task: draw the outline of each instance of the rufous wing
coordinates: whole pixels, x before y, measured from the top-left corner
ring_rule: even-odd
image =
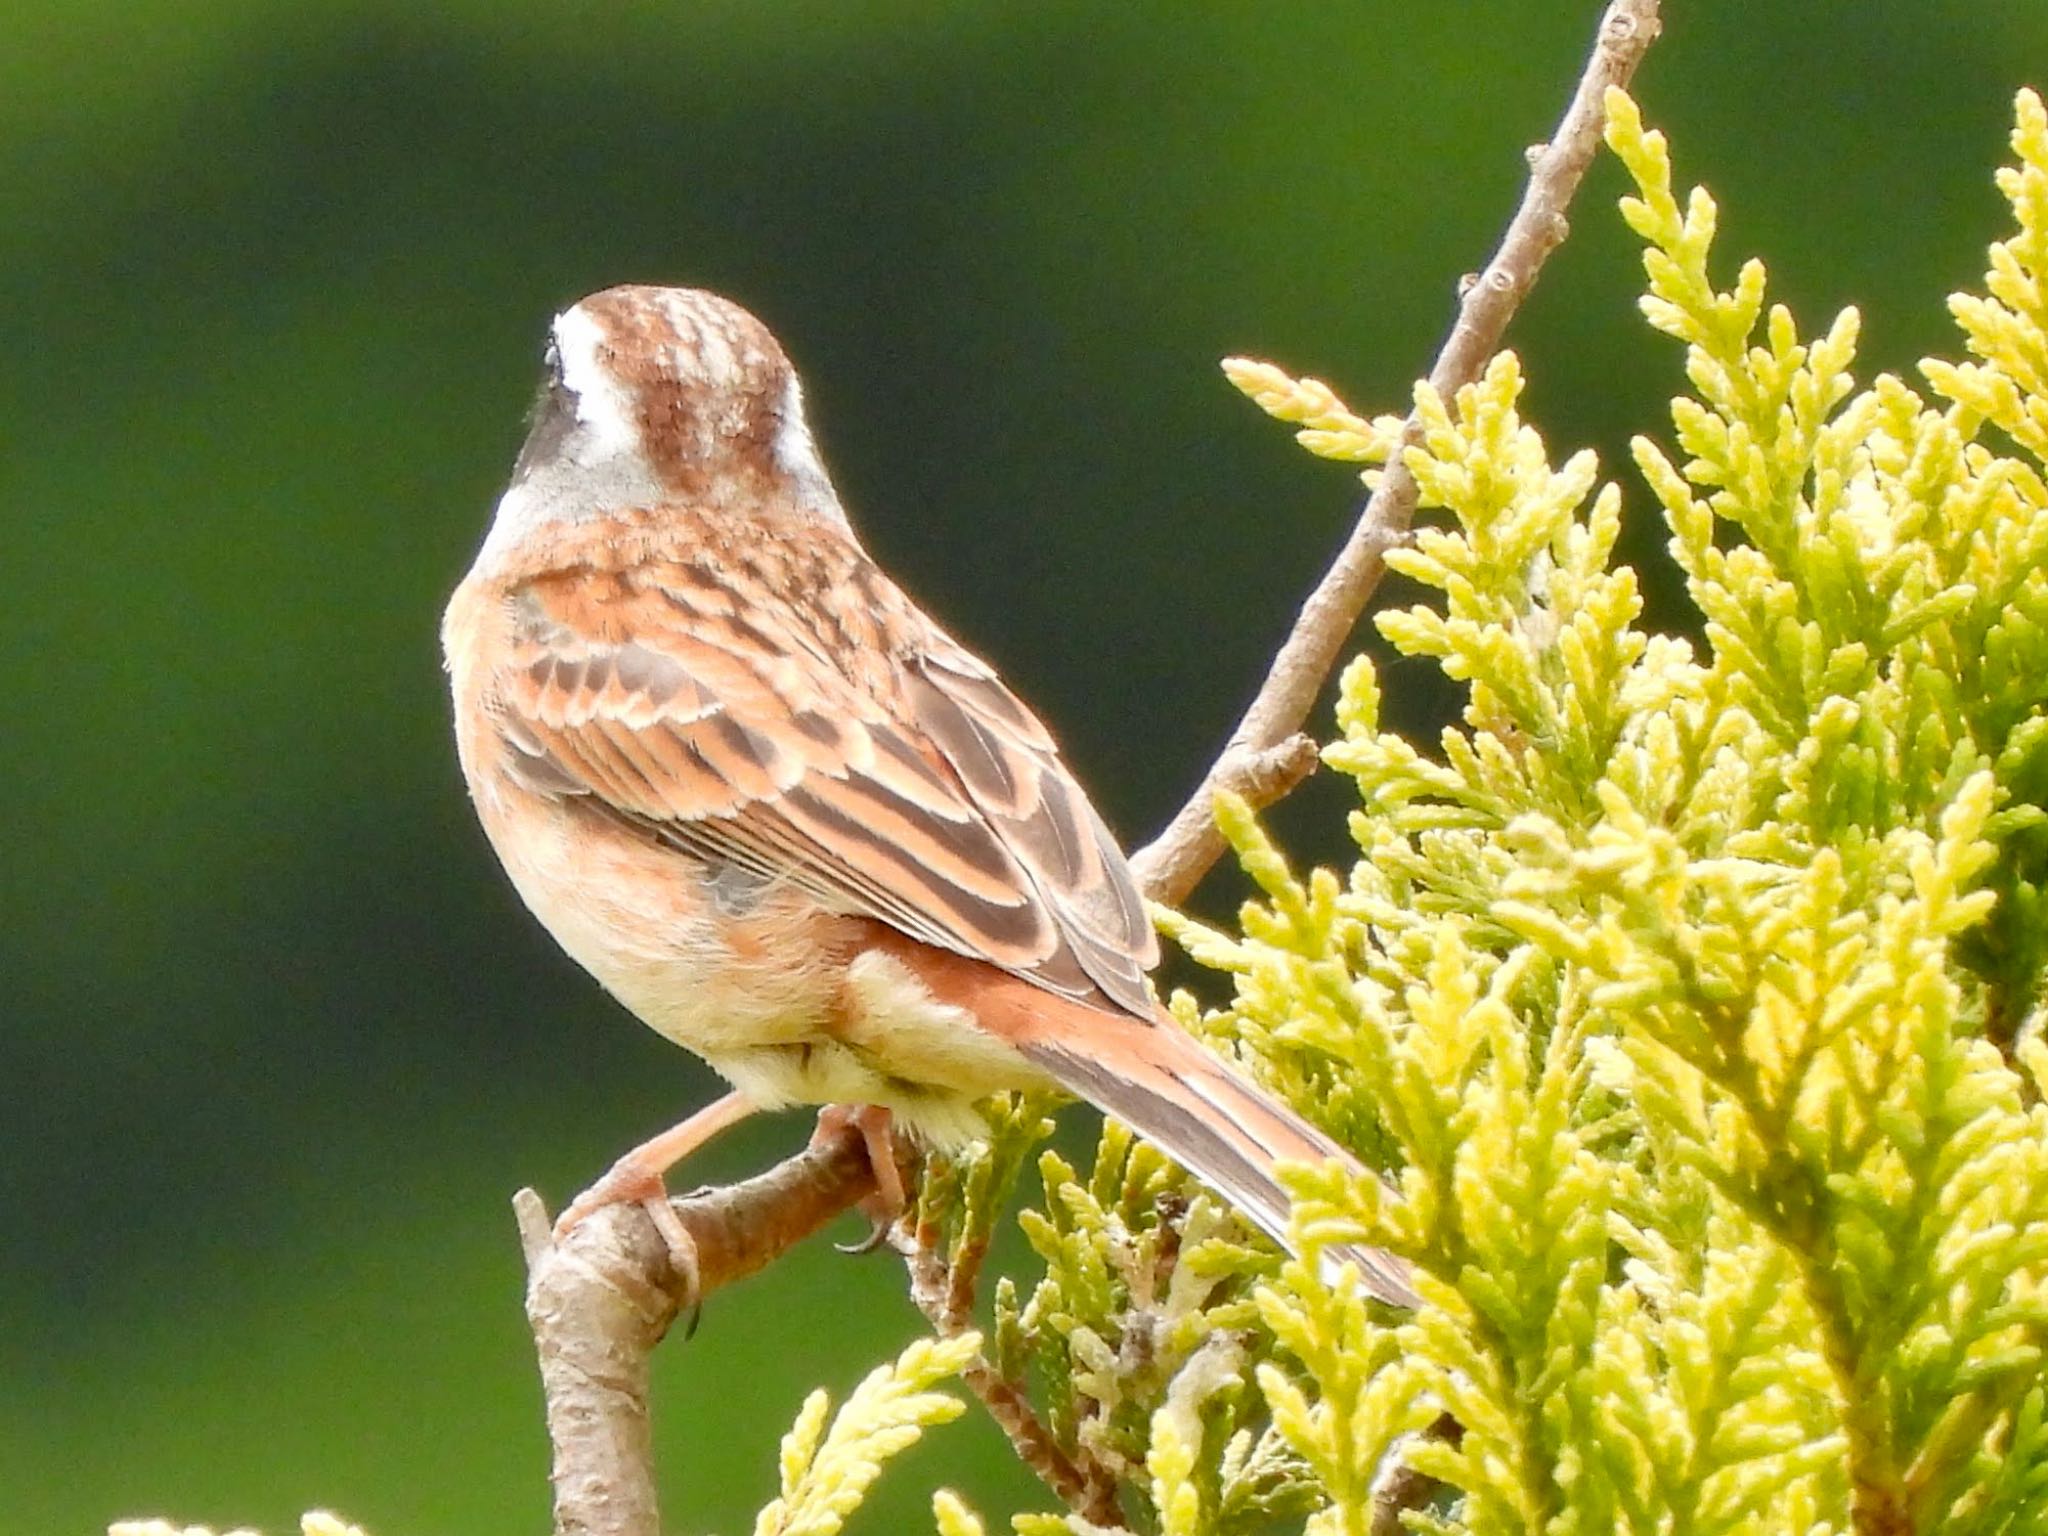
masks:
[[[607,570],[574,564],[529,575],[510,589],[513,653],[499,670],[491,706],[518,773],[543,793],[588,797],[683,851],[807,889],[827,908],[873,917],[922,942],[990,962],[1049,991],[1152,1016],[1143,974],[1157,960],[1156,940],[1121,855],[1042,726],[987,667],[934,626],[853,546],[824,530],[798,531],[755,546],[682,527],[674,546],[692,552]]]

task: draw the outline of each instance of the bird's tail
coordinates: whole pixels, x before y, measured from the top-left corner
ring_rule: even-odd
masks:
[[[1273,1174],[1276,1161],[1319,1162],[1334,1158],[1363,1174],[1359,1161],[1300,1116],[1239,1076],[1168,1018],[1149,1023],[1021,987],[1003,991],[1011,1018],[989,1022],[1062,1086],[1126,1123],[1223,1195],[1275,1241],[1289,1247],[1289,1196]],[[1405,1261],[1382,1250],[1346,1244],[1325,1249],[1325,1264],[1354,1263],[1367,1290],[1393,1305],[1418,1306]],[[1074,1012],[1086,1014],[1086,1030],[1062,1027]]]

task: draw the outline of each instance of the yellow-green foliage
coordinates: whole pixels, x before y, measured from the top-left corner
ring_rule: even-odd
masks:
[[[882,1470],[883,1464],[916,1443],[925,1429],[957,1418],[963,1407],[957,1398],[932,1389],[960,1372],[976,1354],[980,1340],[968,1332],[950,1339],[913,1342],[894,1363],[871,1371],[831,1419],[830,1401],[823,1391],[812,1392],[780,1447],[780,1496],[759,1512],[754,1536],[835,1536]]]
[[[1389,562],[1431,598],[1377,621],[1399,653],[1432,659],[1466,692],[1462,719],[1429,752],[1379,728],[1379,680],[1363,658],[1347,671],[1330,763],[1357,783],[1356,867],[1297,875],[1241,802],[1223,802],[1219,820],[1261,893],[1231,934],[1167,913],[1168,932],[1234,986],[1229,1007],[1179,1017],[1393,1178],[1293,1170],[1303,1261],[1283,1264],[1153,1152],[1110,1125],[1088,1171],[1043,1154],[1044,1203],[1022,1217],[1044,1278],[996,1286],[989,1362],[1088,1486],[1070,1503],[1167,1536],[1226,1536],[1275,1529],[1368,1536],[1385,1479],[1421,1472],[1442,1486],[1407,1528],[1442,1533],[2000,1533],[2048,1532],[2048,908],[2048,117],[2032,92],[2018,99],[2017,165],[1999,174],[2019,231],[1992,249],[1987,296],[1953,301],[1973,363],[1924,365],[1925,393],[1887,375],[1857,387],[1854,311],[1806,340],[1751,261],[1724,292],[1708,276],[1716,207],[1702,190],[1677,200],[1664,141],[1614,92],[1607,140],[1637,184],[1622,213],[1645,243],[1646,318],[1687,347],[1670,451],[1643,437],[1633,450],[1696,614],[1689,638],[1646,632],[1636,573],[1612,563],[1625,497],[1583,452],[1557,467],[1518,409],[1523,378],[1511,354],[1450,402],[1418,389],[1422,442],[1407,453],[1428,522]],[[919,1216],[978,1266],[1002,1191],[1045,1134],[1041,1104],[1004,1106],[987,1156],[930,1175]],[[1398,424],[1357,416],[1325,385],[1233,359],[1231,380],[1323,456],[1373,464],[1395,449]],[[1321,1278],[1319,1250],[1361,1240],[1407,1255],[1424,1305],[1406,1317]],[[940,1536],[982,1536],[984,1525],[955,1495],[933,1501]],[[1020,1536],[1094,1529],[1067,1513],[1017,1517]]]
[[[1039,1156],[1043,1201],[1020,1218],[1043,1273],[1024,1295],[1008,1276],[995,1285],[988,1365],[993,1376],[1027,1398],[1057,1453],[1141,1527],[1180,1536],[1246,1536],[1300,1522],[1316,1503],[1309,1470],[1273,1423],[1254,1379],[1273,1359],[1274,1340],[1261,1325],[1257,1286],[1277,1273],[1277,1259],[1228,1212],[1152,1149],[1114,1122],[1106,1123],[1085,1174],[1052,1151]],[[1050,1130],[1040,1103],[997,1106],[990,1145],[973,1163],[1013,1164]],[[933,1502],[940,1536],[982,1536],[982,1523],[954,1494],[942,1492]],[[1074,1515],[1030,1514],[1012,1520],[1020,1536],[1065,1536],[1093,1528]],[[933,1220],[933,1187],[943,1194],[963,1181],[958,1169],[942,1166],[928,1179],[919,1219]],[[977,1241],[971,1217],[950,1244],[954,1261]]]
[[[1236,1001],[1213,1021],[1287,1085],[1327,1084],[1311,1099],[1355,1146],[1391,1151],[1399,1199],[1341,1173],[1303,1173],[1296,1225],[1308,1244],[1365,1237],[1409,1256],[1426,1305],[1408,1321],[1378,1319],[1295,1264],[1259,1301],[1291,1360],[1260,1375],[1277,1423],[1324,1487],[1319,1529],[1364,1532],[1379,1455],[1440,1408],[1456,1416],[1462,1440],[1408,1442],[1407,1459],[1448,1486],[1421,1529],[1484,1532],[2010,1532],[2047,1529],[2048,1047],[2041,1038],[2048,709],[2048,120],[2031,92],[2019,98],[2016,165],[1999,176],[2021,227],[1993,250],[1988,297],[1953,302],[1976,363],[1925,365],[1929,399],[1894,377],[1854,385],[1855,313],[1805,341],[1752,260],[1724,292],[1707,275],[1716,211],[1704,191],[1676,200],[1665,145],[1617,92],[1607,137],[1638,185],[1623,214],[1646,243],[1647,319],[1684,343],[1691,396],[1673,402],[1676,457],[1646,438],[1634,445],[1700,617],[1701,643],[1643,633],[1635,573],[1611,564],[1623,499],[1582,453],[1556,468],[1517,410],[1521,372],[1507,354],[1452,402],[1418,391],[1425,439],[1408,457],[1426,506],[1449,513],[1389,560],[1438,599],[1378,619],[1397,651],[1432,658],[1469,691],[1462,721],[1431,755],[1380,729],[1378,679],[1363,659],[1347,672],[1332,764],[1358,783],[1357,868],[1298,879],[1240,806],[1224,821],[1264,893],[1235,937],[1175,922],[1195,957],[1235,973]]]
[[[1325,382],[1311,378],[1293,378],[1272,364],[1244,358],[1226,358],[1222,366],[1230,382],[1271,416],[1300,426],[1296,440],[1317,456],[1343,461],[1383,463],[1401,434],[1404,424],[1399,417],[1385,416],[1369,421],[1355,415]]]

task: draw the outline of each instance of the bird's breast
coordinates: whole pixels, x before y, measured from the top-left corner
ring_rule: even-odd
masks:
[[[564,949],[642,1021],[672,1041],[708,1058],[757,1048],[799,1044],[817,1034],[831,1006],[847,943],[843,923],[791,886],[729,890],[717,872],[590,807],[549,800],[512,785],[478,806],[487,833],[520,896]]]

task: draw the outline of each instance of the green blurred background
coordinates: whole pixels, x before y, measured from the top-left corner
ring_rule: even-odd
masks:
[[[449,744],[434,628],[517,447],[547,315],[587,290],[624,279],[711,285],[759,311],[805,371],[820,437],[873,550],[1048,714],[1115,826],[1142,839],[1190,787],[1350,516],[1355,490],[1222,385],[1214,359],[1246,350],[1334,380],[1358,407],[1396,407],[1444,332],[1456,277],[1482,260],[1581,61],[1592,1],[1272,5],[791,0],[609,4],[12,0],[0,22],[0,650],[15,668],[0,749],[0,1221],[0,1535],[89,1532],[136,1511],[287,1528],[302,1507],[333,1504],[385,1536],[544,1530],[545,1464],[507,1195],[531,1181],[557,1201],[712,1090],[702,1071],[603,999],[518,908],[470,819]],[[1724,206],[1724,251],[1761,251],[1804,321],[1862,303],[1868,364],[1897,368],[1951,343],[1941,299],[1980,273],[2013,87],[2048,80],[2048,12],[2037,2],[1673,3],[1638,92]],[[773,1488],[775,1440],[811,1384],[843,1388],[916,1328],[890,1261],[841,1259],[819,1243],[713,1303],[698,1339],[661,1352],[656,1422],[672,1527],[740,1531]],[[1559,452],[1589,443],[1619,469],[1630,430],[1659,427],[1678,358],[1634,319],[1635,258],[1603,163],[1574,212],[1576,231],[1512,333],[1534,373],[1529,403]],[[943,1477],[1000,1511],[1034,1496],[972,1418],[922,1448],[857,1529],[927,1529],[922,1490]],[[806,1124],[787,1116],[734,1135],[691,1172],[731,1176],[796,1145]],[[1324,785],[1286,813],[1299,842],[1334,855],[1339,791]],[[1424,731],[1445,707],[1412,666],[1391,671],[1400,723]],[[1631,473],[1632,556],[1662,560]]]

